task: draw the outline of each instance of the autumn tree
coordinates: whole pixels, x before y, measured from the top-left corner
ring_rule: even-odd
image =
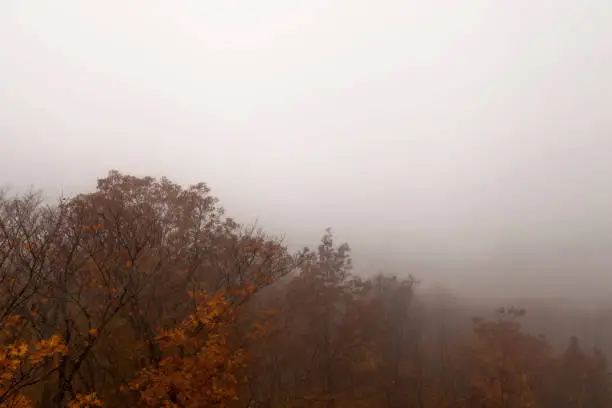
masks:
[[[518,319],[526,313],[524,309],[511,307],[498,309],[498,319],[494,321],[475,319],[474,334],[467,356],[469,360],[465,362],[469,380],[469,392],[467,396],[468,405],[486,408],[512,408],[541,407],[550,393],[550,374],[554,368],[551,351],[544,337],[523,333]]]
[[[289,252],[282,240],[229,218],[204,183],[183,187],[164,178],[137,177],[112,171],[92,191],[48,205],[36,193],[0,199],[0,407],[128,407],[143,406],[267,408],[307,407],[336,408],[372,407],[461,408],[610,407],[607,360],[601,351],[584,352],[576,337],[562,354],[557,354],[545,337],[532,334],[520,324],[525,311],[517,308],[500,308],[495,319],[475,319],[471,325],[465,301],[432,301],[421,294],[415,278],[377,274],[368,278],[354,274],[349,245],[336,243],[330,230],[326,231],[317,248]]]
[[[45,380],[37,399],[40,404],[60,407],[81,396],[96,392],[113,403],[128,403],[117,390],[142,368],[158,365],[164,355],[156,339],[158,329],[174,327],[188,316],[193,308],[195,295],[205,289],[213,293],[221,291],[232,305],[241,306],[255,293],[291,271],[296,259],[288,253],[280,240],[268,238],[261,230],[245,227],[224,216],[222,209],[203,183],[185,189],[165,179],[139,178],[113,171],[105,178],[98,181],[97,191],[61,201],[54,207],[43,206],[36,196],[3,201],[0,229],[2,245],[0,278],[9,285],[2,285],[0,317],[5,320],[17,312],[29,320],[29,336],[40,341],[52,335],[60,335],[68,351],[59,358],[58,364]]]
[[[56,252],[56,244],[61,235],[62,224],[65,219],[65,213],[58,209],[43,205],[42,196],[36,192],[10,198],[0,197],[0,404],[25,406],[27,399],[22,393],[28,388],[43,382],[58,370],[58,358],[63,358],[67,351],[64,341],[58,333],[41,331],[36,322],[40,316],[38,312],[39,306],[47,300],[40,294],[47,289],[53,270],[52,260]]]
[[[137,392],[144,405],[155,407],[163,406],[184,407],[225,406],[226,402],[237,399],[237,388],[240,381],[239,370],[246,363],[246,351],[241,347],[234,347],[231,336],[238,309],[230,303],[223,292],[218,291],[212,295],[198,294],[196,301],[196,310],[176,328],[161,333],[157,340],[160,344],[163,357],[157,366],[143,369],[140,374],[129,386]]]
[[[417,406],[422,403],[424,390],[423,355],[420,349],[420,317],[413,304],[414,292],[417,282],[412,276],[405,279],[378,274],[365,283],[368,289],[360,301],[361,330],[372,344],[376,360],[376,369],[371,374],[377,381],[368,380],[376,389],[377,400],[380,405],[389,407],[410,404]]]
[[[554,403],[561,408],[604,407],[611,406],[609,377],[606,360],[602,353],[596,349],[590,355],[581,350],[579,339],[575,336],[570,339],[570,344],[561,356],[557,380],[557,389]]]
[[[229,302],[236,305],[244,303],[251,295],[291,271],[295,260],[278,240],[270,239],[259,230],[245,227],[224,216],[223,210],[203,182],[185,189],[165,179],[141,178],[111,172],[106,178],[99,180],[97,190],[93,193],[77,196],[67,204],[75,227],[73,241],[77,239],[88,261],[80,267],[80,272],[89,274],[85,281],[95,284],[104,298],[96,298],[92,292],[83,298],[99,306],[105,302],[109,305],[108,312],[95,322],[84,322],[83,333],[97,330],[94,340],[99,344],[91,358],[82,360],[88,367],[83,373],[83,382],[88,379],[87,389],[102,381],[107,392],[123,398],[112,392],[129,378],[129,373],[160,364],[163,354],[156,339],[159,328],[173,328],[192,311],[195,295],[203,290],[224,292]],[[133,345],[132,349],[125,350],[125,341]],[[90,311],[83,316],[94,316]]]
[[[23,339],[11,340],[19,332],[23,333],[24,320],[15,315],[5,321],[0,338],[0,407],[31,407],[31,401],[21,392],[25,388],[37,384],[52,374],[58,367],[58,357],[62,358],[68,351],[60,336],[55,335],[48,339],[32,342]]]

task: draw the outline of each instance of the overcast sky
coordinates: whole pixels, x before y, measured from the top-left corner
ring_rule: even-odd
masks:
[[[457,279],[469,270],[522,277],[545,273],[559,278],[556,284],[568,292],[585,271],[612,279],[612,2],[605,0],[463,0],[207,1],[93,1],[1,0],[0,11],[0,184],[18,188],[33,185],[54,194],[89,189],[111,168],[140,175],[167,176],[180,183],[207,182],[226,207],[246,222],[259,217],[260,224],[275,232],[285,232],[292,242],[314,243],[325,227],[332,226],[339,238],[351,242],[358,258],[390,268],[441,268]]]

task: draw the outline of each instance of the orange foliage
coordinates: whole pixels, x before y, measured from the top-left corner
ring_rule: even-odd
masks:
[[[68,402],[67,408],[89,408],[102,407],[103,405],[101,401],[97,397],[96,393],[91,393],[89,394],[77,394],[75,398]]]
[[[539,406],[537,395],[546,391],[541,381],[536,380],[545,376],[550,367],[551,361],[549,357],[547,344],[543,338],[534,336],[521,332],[521,326],[517,320],[525,314],[524,309],[506,308],[500,308],[498,312],[500,316],[499,320],[492,322],[475,320],[473,343],[469,345],[470,394],[469,399],[471,404],[484,408],[510,407],[533,408]]]
[[[214,404],[222,407],[226,402],[237,398],[237,387],[239,383],[238,370],[243,367],[246,361],[246,352],[241,348],[232,348],[230,325],[236,317],[236,310],[232,308],[222,291],[209,296],[205,293],[198,295],[196,311],[181,323],[177,328],[163,332],[157,339],[166,356],[156,368],[148,368],[142,371],[137,379],[130,384],[131,389],[137,390],[143,402],[148,406],[189,407],[199,407]]]
[[[65,355],[68,350],[60,336],[54,335],[49,338],[30,344],[20,340],[0,346],[0,407],[24,407],[29,406],[29,401],[19,392],[22,388],[42,380],[49,374],[48,361],[58,355]],[[20,325],[21,319],[16,316],[11,316],[4,327],[5,333],[16,328]]]
[[[329,229],[316,249],[290,254],[280,240],[272,240],[255,228],[246,228],[227,217],[204,183],[185,189],[165,179],[137,178],[114,171],[99,181],[96,192],[61,201],[57,208],[43,207],[35,196],[0,201],[0,408],[32,408],[36,406],[76,408],[110,407],[261,407],[338,408],[361,407],[475,408],[610,408],[610,388],[606,358],[598,349],[590,356],[574,338],[565,353],[556,357],[545,338],[524,332],[518,321],[525,310],[500,308],[498,320],[475,320],[472,327],[457,314],[453,303],[439,308],[436,300],[415,302],[417,280],[378,275],[367,279],[353,275],[349,245],[336,245]],[[200,288],[215,288],[208,293]]]

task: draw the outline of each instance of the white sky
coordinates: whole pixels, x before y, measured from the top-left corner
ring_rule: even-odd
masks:
[[[565,268],[562,282],[579,281],[578,270],[593,269],[612,277],[612,2],[604,0],[428,1],[363,0],[255,1],[91,1],[1,0],[0,11],[0,184],[42,187],[52,194],[89,189],[111,168],[142,175],[167,176],[180,183],[206,181],[230,211],[246,222],[259,217],[260,224],[275,232],[284,231],[292,242],[315,243],[325,227],[333,226],[339,238],[351,242],[358,258],[388,267],[450,263],[442,268],[459,279],[458,271],[520,269],[528,276],[536,271],[559,274],[559,264]]]

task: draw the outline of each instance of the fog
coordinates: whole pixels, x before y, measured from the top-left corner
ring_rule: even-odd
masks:
[[[338,239],[351,243],[357,268],[365,272],[378,268],[400,274],[413,273],[429,285],[439,284],[464,293],[604,299],[612,289],[612,43],[612,3],[603,0],[519,1],[300,1],[149,1],[59,2],[3,0],[0,4],[0,184],[18,189],[34,186],[52,196],[92,189],[111,167],[138,175],[166,176],[183,184],[205,181],[232,215],[243,221],[256,221],[269,232],[285,234],[290,245],[315,244],[325,227],[332,227]]]

